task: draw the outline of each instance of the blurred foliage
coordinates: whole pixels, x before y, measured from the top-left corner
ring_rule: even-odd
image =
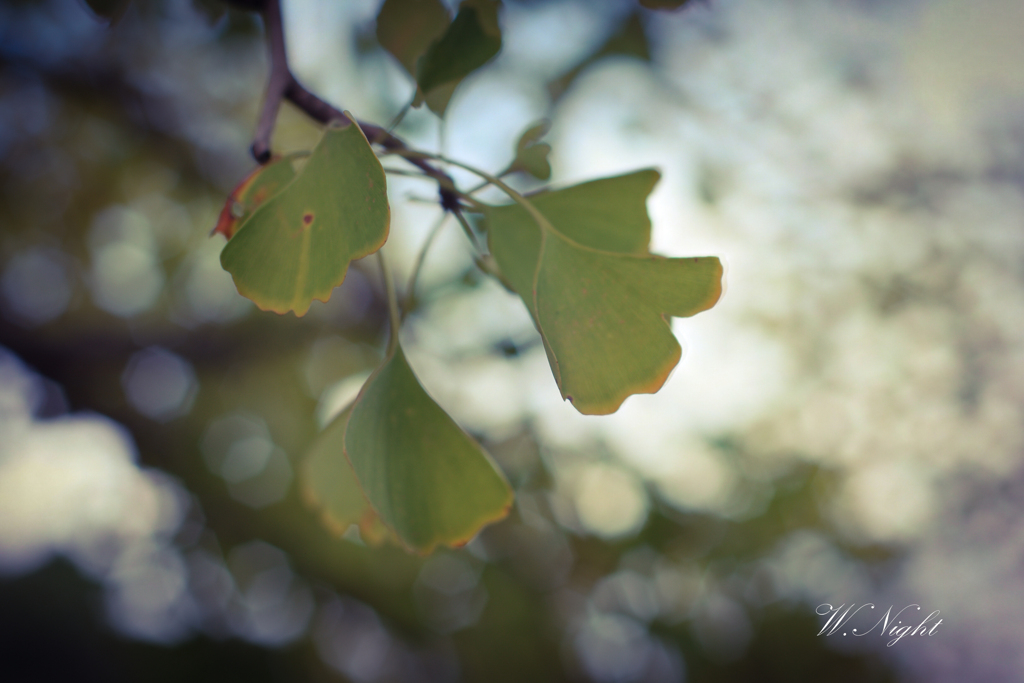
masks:
[[[0,582],[0,640],[13,656],[0,665],[5,680],[264,680],[671,681],[775,681],[885,681],[892,676],[874,655],[839,653],[817,637],[818,621],[807,607],[775,595],[759,561],[796,529],[828,533],[816,502],[836,486],[827,468],[793,467],[773,478],[745,477],[750,510],[736,518],[675,510],[652,489],[650,515],[636,532],[605,540],[579,526],[556,487],[555,463],[564,455],[525,426],[514,435],[477,435],[516,488],[518,503],[507,520],[490,528],[466,548],[422,559],[387,545],[368,548],[351,532],[341,541],[323,527],[301,496],[293,475],[320,430],[325,390],[378,365],[386,332],[386,306],[374,272],[356,261],[342,287],[302,319],[261,314],[236,295],[218,260],[221,241],[208,239],[228,190],[253,166],[246,154],[263,87],[265,60],[258,19],[233,9],[208,15],[178,0],[136,2],[108,29],[75,1],[9,3],[0,10],[0,263],[5,267],[0,342],[52,385],[38,417],[85,412],[102,413],[129,429],[143,466],[167,473],[187,490],[189,514],[173,541],[184,558],[228,567],[239,592],[245,592],[245,553],[268,544],[284,552],[294,585],[304,587],[316,607],[307,631],[279,646],[245,635],[226,616],[201,618],[189,635],[166,645],[141,644],[105,630],[98,586],[62,559],[29,576]],[[164,355],[138,356],[153,349],[170,354],[194,374],[172,405],[132,397],[133,377]],[[648,55],[640,14],[629,13],[598,54]],[[238,432],[259,446],[273,482],[229,473]],[[466,271],[434,288],[462,292],[481,288],[478,276]],[[511,342],[475,349],[480,356],[516,356],[526,345]],[[869,553],[882,564],[890,559],[886,547],[855,548],[839,544],[842,553]],[[743,465],[743,445],[723,444],[721,450]],[[570,71],[580,73],[597,57],[586,57]],[[303,123],[280,135],[302,137]],[[89,3],[103,13],[116,3]]]
[[[463,0],[455,17],[445,31],[431,44],[417,61],[416,80],[422,97],[433,112],[443,116],[454,90],[463,79],[495,57],[502,47],[501,33],[498,23],[498,13],[501,3],[497,0]]]

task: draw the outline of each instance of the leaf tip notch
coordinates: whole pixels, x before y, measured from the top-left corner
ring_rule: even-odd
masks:
[[[698,312],[711,309],[719,302],[725,290],[725,269],[721,260],[717,257],[704,257],[714,259],[715,265],[713,272],[713,285],[709,290],[708,295]]]
[[[516,204],[485,207],[490,249],[500,268],[532,314],[561,395],[583,414],[598,415],[613,413],[632,393],[657,393],[681,358],[681,348],[670,328],[669,318],[690,316],[713,306],[721,296],[722,265],[717,257],[666,258],[649,252],[651,224],[645,202],[662,175],[654,168],[518,198]]]
[[[604,400],[577,400],[571,395],[565,395],[564,399],[570,402],[577,411],[584,415],[599,416],[612,414],[618,411],[626,400],[636,394],[653,394],[659,392],[682,359],[682,349],[678,342],[673,337],[675,350],[673,354],[667,357],[662,365],[655,370],[648,380],[632,385],[622,385],[615,394]]]

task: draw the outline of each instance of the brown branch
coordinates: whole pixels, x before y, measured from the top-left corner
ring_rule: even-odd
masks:
[[[323,124],[336,121],[348,124],[351,120],[344,112],[323,100],[300,83],[291,72],[287,59],[280,0],[264,0],[263,5],[263,15],[266,27],[271,70],[266,94],[251,150],[255,159],[262,164],[271,159],[270,141],[276,122],[277,114],[282,100],[287,99],[313,119]],[[438,182],[441,206],[446,210],[451,210],[460,206],[453,180],[450,176],[423,158],[406,159]],[[371,144],[378,144],[388,151],[409,151],[407,144],[383,127],[359,121],[358,124]]]
[[[286,51],[280,5],[278,0],[265,3],[264,14],[270,58],[270,76],[260,117],[251,151],[258,163],[263,164],[271,159],[270,143],[281,101],[293,78],[288,65]]]

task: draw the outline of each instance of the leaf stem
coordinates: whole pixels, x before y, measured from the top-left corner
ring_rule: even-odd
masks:
[[[470,195],[474,194],[484,189],[492,184],[490,180],[484,180],[464,193]],[[513,168],[511,164],[510,166],[494,177],[502,178],[511,173]]]
[[[491,185],[491,181],[484,180],[472,188],[466,191],[466,195],[471,195],[482,190]]]
[[[446,209],[456,216],[456,217],[478,255],[483,255],[485,251],[471,227],[466,220],[459,205],[454,206]],[[453,193],[460,199],[465,201],[475,209],[480,210],[484,205],[456,188],[451,188]],[[384,168],[385,172],[400,176],[429,179],[425,174],[403,170],[404,169]],[[416,199],[416,201],[428,203],[433,203],[433,200],[420,199]]]
[[[442,214],[432,227],[428,234],[415,263],[406,288],[405,303],[403,307],[402,314],[403,319],[411,312],[415,305],[415,293],[416,285],[426,257],[428,250],[446,222],[448,212],[442,212]]]
[[[291,72],[287,56],[280,0],[252,0],[252,7],[261,9],[265,23],[270,55],[271,68],[266,95],[251,150],[254,158],[263,165],[271,158],[270,142],[282,98],[288,100],[318,122],[324,124],[334,121],[348,123],[352,121],[344,112],[328,103],[304,87]],[[447,208],[458,202],[453,189],[454,183],[448,174],[426,161],[426,157],[413,155],[410,161],[438,183],[441,205]],[[405,142],[383,127],[368,123],[358,122],[360,127],[371,144],[378,144],[388,150],[401,153],[410,151]]]
[[[384,167],[384,171],[387,173],[405,177],[421,178],[427,180],[435,181],[435,179],[425,173],[406,170],[389,167]],[[448,188],[452,194],[478,210],[485,206],[480,201],[470,196],[470,193],[459,190],[456,186]],[[433,200],[423,200],[428,202],[433,203]]]
[[[467,237],[478,255],[483,256],[486,252],[463,214],[461,209],[457,208],[452,210],[452,211]]]
[[[404,119],[406,115],[410,110],[415,100],[415,92],[414,95],[395,116],[388,125],[387,128],[388,133],[392,133]]]
[[[378,260],[384,284],[388,304],[390,327],[390,334],[385,356],[390,356],[398,346],[400,328],[402,316],[400,312],[393,277],[382,250],[377,251]]]
[[[421,178],[429,180],[433,180],[431,177],[422,172],[412,171],[404,169],[400,169],[387,167],[384,167],[385,174],[386,173],[402,176]]]
[[[412,150],[392,150],[397,154],[411,160],[417,158],[433,159],[462,168],[477,175],[487,182],[496,186],[504,192],[515,202],[527,211],[542,230],[556,232],[550,223],[528,199],[505,183],[499,178],[486,172],[464,163],[441,155]]]

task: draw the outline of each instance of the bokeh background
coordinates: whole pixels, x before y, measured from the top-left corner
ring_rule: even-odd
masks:
[[[562,402],[522,302],[478,272],[458,227],[448,224],[427,258],[420,304],[402,334],[412,364],[430,393],[493,454],[518,492],[513,514],[462,549],[421,557],[364,545],[351,529],[340,539],[303,500],[303,456],[318,431],[375,366],[387,331],[382,285],[373,265],[358,264],[332,298],[301,319],[260,312],[237,294],[218,260],[223,238],[208,236],[227,193],[254,166],[247,153],[268,67],[258,18],[204,0],[139,0],[109,29],[76,0],[5,1],[0,8],[0,678],[6,681],[652,681],[1017,681],[1024,664],[1024,206],[1024,6],[1016,0],[709,0],[673,14],[640,10],[628,0],[506,1],[503,53],[460,86],[442,126],[428,111],[411,111],[397,131],[410,142],[494,171],[509,163],[518,134],[538,118],[550,118],[554,183],[569,183],[656,165],[664,175],[650,201],[656,251],[670,255],[719,255],[726,264],[726,293],[714,310],[672,324],[685,346],[685,357],[661,393],[630,398],[613,417],[585,418]],[[315,91],[366,120],[386,123],[409,101],[413,86],[373,37],[377,0],[284,0],[292,68]],[[940,609],[943,622],[932,637],[908,639],[818,637],[825,602]],[[404,278],[438,212],[429,183],[393,176],[390,257]],[[311,147],[318,130],[286,105],[274,141],[280,152]]]

